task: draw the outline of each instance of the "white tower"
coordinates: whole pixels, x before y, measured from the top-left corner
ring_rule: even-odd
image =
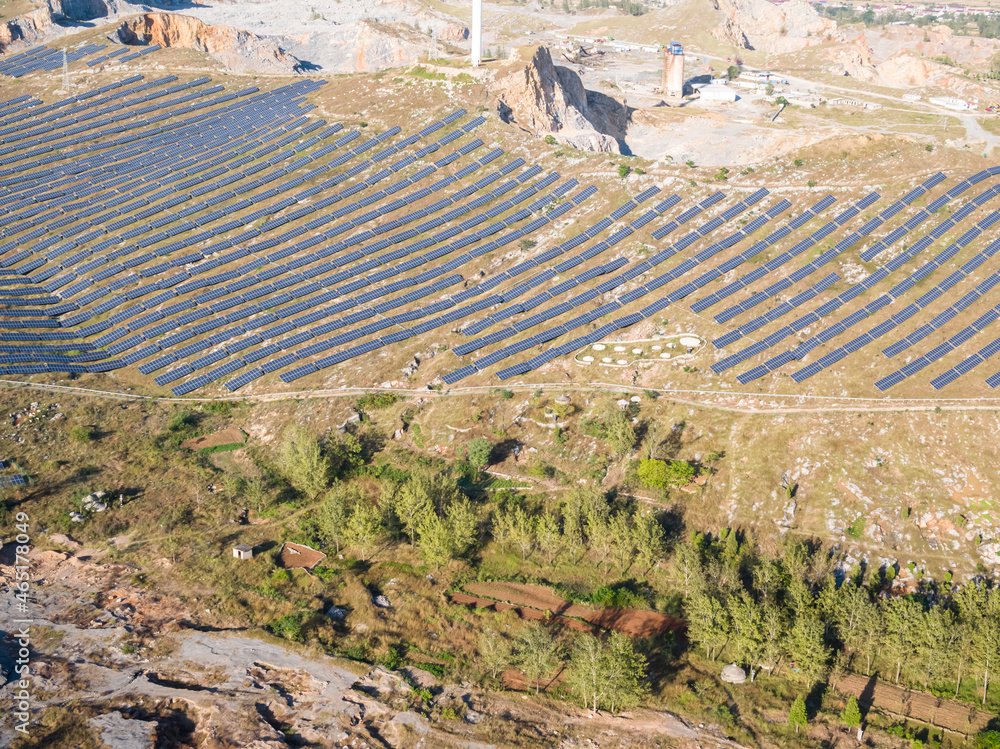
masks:
[[[472,17],[471,40],[471,61],[473,67],[477,67],[481,64],[482,58],[482,4],[483,0],[472,0]]]

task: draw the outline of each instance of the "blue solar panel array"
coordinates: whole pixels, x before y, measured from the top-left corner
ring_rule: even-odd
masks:
[[[304,80],[263,92],[254,87],[230,91],[207,78],[150,80],[137,75],[49,104],[25,94],[0,102],[0,375],[101,373],[132,366],[178,396],[217,383],[234,392],[269,374],[287,383],[438,329],[458,330],[468,338],[451,350],[464,364],[443,378],[450,384],[534,349],[530,359],[498,369],[499,379],[519,376],[629,326],[654,318],[711,284],[722,284],[690,306],[699,313],[747,289],[750,296],[714,316],[730,329],[713,341],[719,348],[756,334],[795,310],[817,304],[812,311],[713,365],[720,374],[795,336],[873,288],[957,228],[998,191],[991,188],[961,205],[910,247],[900,243],[973,186],[1000,170],[983,170],[933,197],[944,176],[936,174],[873,216],[866,213],[881,197],[872,192],[799,241],[795,235],[837,203],[828,195],[804,210],[759,188],[729,202],[720,191],[690,204],[651,185],[620,205],[606,205],[599,190],[487,147],[475,133],[487,120],[458,109],[406,136],[398,127],[375,134],[314,118],[308,96],[323,83]],[[934,306],[935,314],[884,351],[890,358],[934,335],[989,296],[1000,274],[988,275],[960,296],[953,291],[993,256],[1000,245],[994,241],[911,304],[792,376],[801,382]],[[890,291],[737,378],[744,383],[798,359],[883,310],[970,245],[1000,218],[991,212]],[[1000,317],[993,309],[875,385],[884,389],[936,362]],[[819,282],[806,280],[878,231],[882,235],[856,255],[862,261],[893,255],[885,264],[842,291],[843,275],[827,268]],[[0,75],[24,75],[62,64],[62,53],[41,47],[0,59]],[[91,44],[74,51],[74,61],[100,53],[87,64],[133,60],[157,47],[112,50]],[[931,382],[941,388],[995,353],[989,346]],[[819,255],[781,279],[771,276],[814,247]],[[840,238],[833,236],[857,219],[862,225]],[[734,319],[762,305],[766,310],[738,323]],[[746,263],[757,267],[732,280]]]

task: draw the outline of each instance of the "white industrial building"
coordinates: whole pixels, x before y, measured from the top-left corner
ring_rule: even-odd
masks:
[[[703,86],[699,89],[701,100],[719,102],[736,102],[738,97],[735,89],[721,82],[712,81],[712,84]]]

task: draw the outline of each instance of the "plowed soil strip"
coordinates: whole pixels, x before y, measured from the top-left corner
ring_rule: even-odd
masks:
[[[525,607],[543,612],[550,612],[554,616],[581,619],[604,629],[612,629],[632,637],[654,637],[670,632],[681,633],[685,626],[682,620],[661,613],[632,609],[597,609],[566,601],[544,586],[504,582],[478,582],[467,584],[466,589],[472,594],[516,606]]]
[[[874,682],[874,688],[870,687],[871,679],[862,675],[853,674],[843,677],[835,686],[838,691],[858,698],[859,702],[873,705],[875,709],[966,735],[973,734],[984,728],[994,716],[990,713],[977,710],[962,702],[938,697],[925,692],[913,691],[879,681]]]

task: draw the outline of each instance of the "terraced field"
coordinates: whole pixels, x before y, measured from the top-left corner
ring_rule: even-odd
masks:
[[[678,195],[650,186],[622,202],[602,185],[563,176],[476,137],[496,132],[488,117],[458,109],[440,112],[436,119],[373,134],[315,117],[310,99],[326,82],[304,79],[268,88],[228,88],[203,77],[180,82],[172,75],[151,80],[135,75],[50,104],[26,95],[0,102],[0,375],[76,375],[132,370],[147,378],[150,392],[210,395],[317,388],[350,361],[369,373],[388,369],[386,353],[410,355],[444,339],[454,363],[442,374],[444,383],[520,378],[648,321],[655,326],[669,308],[685,307],[710,324],[714,374],[743,385],[784,374],[794,383],[855,370],[854,394],[879,395],[909,380],[920,393],[951,392],[973,378],[992,389],[1000,382],[987,363],[1000,349],[987,330],[1000,316],[990,301],[1000,276],[988,266],[1000,244],[989,236],[1000,215],[988,210],[1000,166],[950,178],[938,171],[892,201],[873,188],[848,201],[827,194],[800,206],[761,187],[738,194]]]

